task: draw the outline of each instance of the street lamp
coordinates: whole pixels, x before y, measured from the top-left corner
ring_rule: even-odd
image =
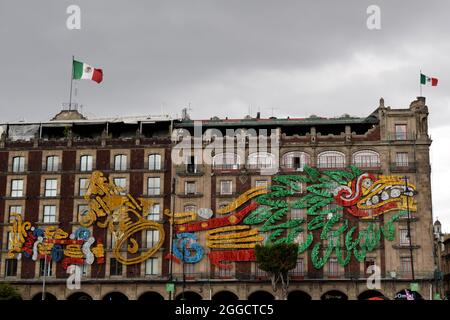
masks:
[[[435,282],[435,291],[436,295],[440,297],[441,295],[441,281],[442,277],[440,265],[441,259],[441,253],[443,250],[443,237],[440,220],[436,220],[433,225],[434,242],[433,243],[433,250],[435,261],[435,270],[434,274]]]

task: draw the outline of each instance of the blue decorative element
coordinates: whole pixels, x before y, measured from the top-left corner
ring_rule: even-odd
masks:
[[[63,258],[63,249],[61,245],[59,244],[55,244],[52,249],[51,252],[51,256],[53,261],[58,262]]]
[[[77,229],[74,234],[76,239],[87,241],[91,234],[90,230],[86,228],[82,227],[81,227]]]
[[[196,242],[198,238],[194,233],[180,233],[176,235],[178,239],[177,239],[173,245],[173,254],[178,258],[182,260],[186,263],[196,263],[200,261],[203,257],[204,253],[204,249],[201,245]]]
[[[41,228],[36,228],[33,232],[33,234],[36,238],[42,236],[43,238],[44,234],[44,230],[40,229]]]

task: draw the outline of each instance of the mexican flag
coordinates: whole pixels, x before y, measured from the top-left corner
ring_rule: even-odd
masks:
[[[79,61],[73,60],[73,79],[77,80],[84,79],[90,79],[98,83],[102,82],[103,78],[103,73],[102,69],[97,69],[85,63]]]
[[[429,77],[423,74],[420,74],[420,81],[421,85],[431,84],[431,86],[437,86],[438,82],[438,80],[437,78]]]

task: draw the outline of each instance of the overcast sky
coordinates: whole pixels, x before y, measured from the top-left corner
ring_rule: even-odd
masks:
[[[450,210],[447,204],[447,183],[450,179],[450,113],[448,92],[450,88],[450,25],[449,21],[450,5],[448,1],[375,0],[335,1],[278,1],[246,0],[200,1],[192,0],[170,1],[43,0],[39,1],[0,0],[0,62],[2,73],[0,80],[0,122],[23,120],[34,121],[47,120],[60,110],[61,103],[69,100],[71,56],[104,70],[104,81],[98,85],[90,80],[78,83],[75,101],[84,105],[83,111],[89,117],[167,113],[175,117],[182,108],[190,104],[192,118],[226,117],[241,117],[261,110],[262,116],[307,116],[313,114],[332,117],[347,113],[358,116],[366,116],[376,108],[380,97],[384,97],[386,105],[398,108],[406,106],[419,95],[419,71],[439,78],[439,87],[425,87],[423,92],[430,110],[430,129],[433,141],[432,154],[434,216],[442,222],[446,231],[450,233]],[[81,30],[67,30],[67,7],[73,3],[81,7]],[[381,8],[381,30],[368,30],[366,8],[373,3]]]

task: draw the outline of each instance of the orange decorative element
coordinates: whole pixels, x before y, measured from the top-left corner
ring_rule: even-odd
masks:
[[[207,230],[231,225],[236,224],[243,220],[243,219],[249,212],[253,210],[257,207],[257,203],[253,203],[243,208],[240,212],[236,213],[229,217],[213,218],[208,221],[206,226],[203,224],[206,222],[198,222],[182,225],[176,227],[176,232],[193,232]]]
[[[228,226],[215,229],[208,231],[206,237],[206,245],[210,248],[253,248],[259,242],[264,240],[264,237],[257,234],[259,233],[257,229],[250,229],[250,226],[244,225],[237,225],[235,226]],[[240,231],[238,232],[232,232],[234,231]]]
[[[197,218],[197,213],[192,211],[175,213],[173,217],[173,215],[170,211],[169,209],[165,209],[164,212],[165,215],[171,218],[170,220],[169,220],[172,225],[172,217],[173,219],[173,223],[178,225],[188,223],[196,220]]]
[[[217,215],[218,214],[225,214],[229,213],[238,208],[243,204],[253,198],[259,195],[267,193],[268,191],[265,186],[260,186],[251,189],[247,191],[241,195],[234,201],[226,206],[223,207],[216,210]]]

